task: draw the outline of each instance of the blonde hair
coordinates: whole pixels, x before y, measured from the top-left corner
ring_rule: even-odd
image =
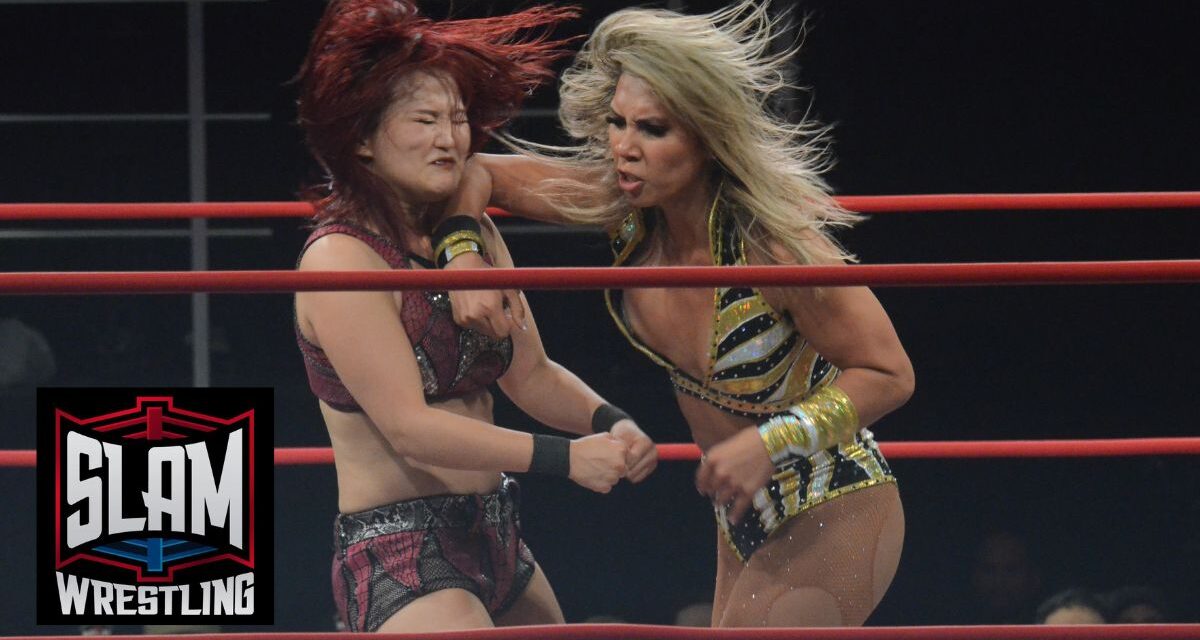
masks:
[[[830,235],[831,227],[853,225],[860,217],[842,208],[833,198],[822,174],[832,165],[827,153],[828,129],[805,116],[794,124],[770,112],[768,100],[782,90],[796,88],[788,81],[784,70],[799,46],[793,43],[782,52],[771,53],[771,45],[785,18],[771,16],[766,0],[744,0],[716,12],[692,16],[659,9],[629,9],[615,12],[599,23],[561,80],[559,117],[567,133],[582,142],[574,148],[537,147],[543,151],[558,150],[558,162],[604,176],[600,181],[550,180],[539,189],[574,222],[616,227],[631,209],[618,189],[606,121],[619,76],[626,72],[648,83],[665,108],[695,134],[717,165],[714,187],[722,210],[733,217],[744,240],[770,262],[786,262],[767,243],[777,243],[801,265],[852,259]]]

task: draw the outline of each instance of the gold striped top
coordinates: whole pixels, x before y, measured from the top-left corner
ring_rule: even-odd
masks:
[[[625,316],[622,290],[605,290],[605,296],[609,311],[618,327],[633,346],[668,371],[675,388],[737,415],[759,416],[783,411],[805,397],[809,392],[834,380],[840,372],[816,352],[796,330],[789,316],[772,308],[756,287],[719,287],[714,290],[714,320],[707,369],[701,379],[690,375],[653,350],[634,335]],[[711,257],[714,265],[746,265],[745,245],[732,218],[721,214],[715,201],[708,220]],[[638,210],[630,214],[610,236],[616,266],[627,264],[636,254],[654,221]]]

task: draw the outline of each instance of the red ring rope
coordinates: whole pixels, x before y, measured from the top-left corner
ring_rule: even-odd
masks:
[[[0,272],[0,294],[76,294],[230,292],[280,292],[325,290],[474,289],[516,288],[529,289],[579,289],[644,287],[779,286],[876,286],[1093,284],[1200,283],[1200,260],[914,264],[829,266],[655,267],[522,268],[444,271],[418,270],[316,272],[278,271]]]
[[[1200,437],[1168,437],[1160,438],[1049,440],[889,442],[879,443],[883,453],[890,459],[962,459],[985,458],[1105,457],[1167,455],[1200,455]],[[275,464],[279,466],[332,464],[333,450],[327,447],[277,447],[274,451]],[[688,443],[657,444],[660,461],[692,461],[700,459],[700,451],[696,445]],[[34,467],[35,463],[35,450],[0,450],[0,467]]]
[[[975,441],[883,442],[878,444],[884,455],[890,459],[930,459],[1106,457],[1176,455],[1200,455],[1200,437],[1176,437],[1170,438],[1113,439],[1101,440],[1043,440]],[[297,465],[330,464],[334,461],[331,448],[276,448],[275,453],[276,465]],[[663,461],[694,461],[700,459],[700,451],[697,445],[689,443],[657,444],[659,459]],[[4,452],[0,452],[0,467],[2,465]]]
[[[875,196],[841,196],[836,199],[849,210],[865,213],[888,213],[945,211],[1019,210],[1171,209],[1200,207],[1200,192],[1114,192],[1106,193],[964,194],[879,195]],[[63,219],[90,220],[135,219],[238,218],[269,218],[306,217],[312,215],[312,206],[305,202],[230,202],[168,203],[20,203],[0,204],[0,220],[40,220]],[[497,209],[488,209],[493,216],[508,216],[507,212]]]
[[[529,627],[512,627],[418,634],[380,633],[340,633],[333,637],[381,640],[412,640],[418,638],[435,638],[439,640],[656,640],[837,640],[1148,640],[1200,640],[1200,624],[1113,625],[1087,625],[921,626],[905,627],[714,629],[650,625],[615,624],[572,624]],[[195,634],[187,637],[196,640],[314,640],[331,637],[329,633],[229,633],[225,634]],[[15,637],[14,640],[67,640],[78,636]],[[111,636],[133,640],[150,636]]]
[[[865,213],[901,213],[947,211],[1022,210],[1092,210],[1193,208],[1200,207],[1200,192],[1128,192],[1124,193],[1039,193],[1017,194],[954,194],[847,196],[837,197],[838,202],[848,210]]]
[[[201,218],[283,218],[306,217],[313,215],[312,206],[306,202],[163,202],[159,203],[28,203],[0,204],[0,220],[123,220],[178,219]]]
[[[1080,283],[1200,282],[1200,261],[1146,261],[1134,262],[914,265],[882,265],[847,267],[751,267],[732,270],[711,268],[627,269],[618,274],[606,269],[574,269],[576,283],[561,284],[562,269],[493,270],[479,273],[449,272],[446,283],[432,277],[392,279],[396,273],[188,272],[0,274],[0,293],[160,293],[196,291],[278,291],[330,289],[467,288],[594,288],[624,286],[711,286],[719,284],[795,285],[1076,284]],[[436,634],[447,640],[493,640],[537,637],[574,639],[609,638],[678,640],[700,638],[767,640],[778,638],[895,639],[908,640],[1052,638],[1109,639],[1159,638],[1200,639],[1200,625],[1125,625],[949,627],[886,627],[831,629],[700,629],[638,625],[567,625],[531,628],[516,627]],[[843,196],[838,201],[850,210],[868,213],[923,211],[1200,208],[1200,192],[1160,193],[1012,194],[878,196]],[[889,458],[1078,457],[1133,455],[1194,455],[1200,453],[1200,438],[1153,438],[1145,439],[960,442],[882,442],[881,447]],[[239,202],[235,203],[36,204],[0,204],[0,220],[245,218],[304,217],[313,213],[307,202]],[[278,465],[327,464],[333,462],[330,448],[276,448],[275,460]],[[279,640],[309,640],[325,634],[196,634],[197,640],[224,640],[270,636]],[[700,456],[697,446],[689,444],[659,444],[661,460],[695,460]],[[0,451],[0,467],[32,467],[35,463],[34,451]],[[408,634],[370,634],[374,638],[410,638]],[[508,215],[492,209],[492,215]]]

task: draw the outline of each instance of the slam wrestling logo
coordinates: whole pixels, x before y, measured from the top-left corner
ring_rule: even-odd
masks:
[[[272,390],[268,389],[43,389],[38,394],[38,623],[45,624],[144,623],[206,622],[265,625],[272,622],[271,510],[272,506]]]

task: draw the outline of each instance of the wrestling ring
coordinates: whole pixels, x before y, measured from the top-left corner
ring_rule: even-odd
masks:
[[[905,264],[816,267],[527,268],[444,272],[426,271],[303,273],[291,271],[43,272],[0,273],[0,295],[223,293],[279,293],[305,290],[462,289],[485,288],[551,289],[589,289],[625,286],[808,285],[830,286],[867,285],[875,287],[1200,283],[1200,260],[1141,260],[1137,261]],[[709,629],[627,624],[571,624],[545,627],[517,627],[420,635],[458,640],[627,638],[633,640],[704,638],[766,640],[778,638],[860,640],[877,639],[950,639],[991,640],[1058,638],[1116,639],[1155,638],[1200,639],[1200,624],[1038,626],[933,626],[815,629]],[[874,214],[927,211],[1155,209],[1200,209],[1200,192],[1159,193],[1015,194],[884,196],[840,197],[848,209]],[[881,449],[891,459],[1116,457],[1121,456],[1194,456],[1200,454],[1200,437],[1145,437],[1110,439],[882,442]],[[312,211],[305,203],[230,202],[226,203],[80,204],[0,204],[0,221],[307,217]],[[275,448],[275,465],[327,465],[333,462],[330,448],[289,448]],[[682,463],[699,460],[699,450],[693,444],[660,444],[660,461]],[[192,635],[201,639],[268,637],[289,640],[325,637],[328,633],[233,633]],[[0,467],[35,467],[35,452],[31,450],[0,451]],[[383,634],[400,638],[419,636],[406,634]]]

